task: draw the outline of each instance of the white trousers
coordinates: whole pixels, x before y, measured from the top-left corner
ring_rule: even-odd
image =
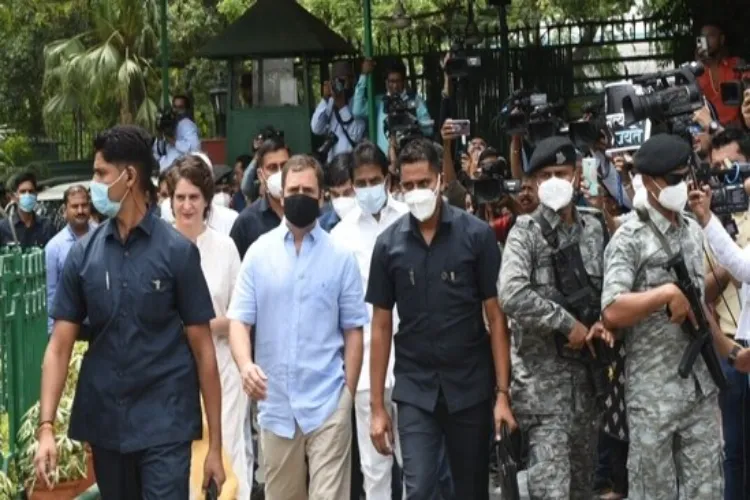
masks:
[[[393,456],[384,456],[377,452],[370,438],[370,389],[358,391],[355,398],[356,429],[359,448],[361,468],[364,479],[364,488],[367,500],[392,500],[392,478]],[[394,404],[391,399],[391,389],[387,388],[384,395],[384,403],[391,416],[395,442],[394,453],[398,464],[402,464],[400,445],[397,429],[397,418]]]
[[[232,466],[238,481],[238,500],[249,500],[252,483],[248,481],[252,470],[252,454],[250,458],[250,467],[245,452],[245,435],[244,422],[248,409],[248,398],[242,389],[241,376],[235,363],[230,361],[219,363],[219,369],[222,391],[222,436],[223,448],[231,460]],[[228,344],[222,343],[217,343],[217,349],[228,349]]]

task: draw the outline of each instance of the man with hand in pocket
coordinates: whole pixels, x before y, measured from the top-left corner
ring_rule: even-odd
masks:
[[[351,411],[362,363],[363,341],[362,327],[368,320],[358,265],[352,253],[332,240],[317,222],[322,201],[323,169],[311,156],[297,155],[288,160],[282,170],[282,203],[285,217],[281,225],[260,237],[249,249],[244,258],[228,314],[230,321],[230,344],[233,356],[241,372],[245,390],[258,404],[265,472],[265,493],[268,500],[342,499],[349,497],[352,435]],[[252,347],[250,340],[251,329],[256,329]]]

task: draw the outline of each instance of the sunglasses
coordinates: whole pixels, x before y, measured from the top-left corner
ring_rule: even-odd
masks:
[[[665,181],[668,186],[674,186],[685,180],[690,172],[683,172],[681,173],[671,173],[663,175],[662,177]]]

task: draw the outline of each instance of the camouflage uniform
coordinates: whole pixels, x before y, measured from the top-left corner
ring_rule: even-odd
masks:
[[[506,242],[500,276],[500,298],[505,312],[509,317],[512,334],[511,351],[512,373],[512,406],[519,424],[529,435],[528,481],[530,499],[591,499],[596,443],[595,421],[596,417],[594,395],[584,365],[559,357],[554,340],[554,333],[568,334],[576,319],[552,299],[561,295],[556,286],[552,257],[553,251],[543,236],[541,228],[531,215],[524,215],[518,219]],[[556,233],[561,247],[572,241],[578,241],[587,273],[596,287],[601,286],[603,250],[603,227],[596,217],[587,211],[577,208],[575,225],[568,228],[554,211],[541,204],[535,212],[545,218]]]
[[[721,500],[723,488],[720,427],[716,388],[700,356],[693,367],[693,376],[683,379],[678,374],[678,364],[690,340],[679,326],[670,322],[666,309],[654,313],[636,325],[624,331],[626,350],[626,401],[630,439],[628,463],[630,498],[641,500],[675,498],[679,487],[680,498],[692,500]],[[637,218],[631,218],[620,227],[610,242],[605,253],[605,268],[602,302],[603,310],[616,300],[620,293],[642,292],[676,280],[665,267],[667,255],[648,224]],[[683,216],[679,216],[679,227],[674,226],[654,209],[649,207],[648,212],[656,227],[665,235],[673,253],[681,250],[687,267],[696,286],[703,292],[704,284],[702,249],[702,233],[696,222]]]

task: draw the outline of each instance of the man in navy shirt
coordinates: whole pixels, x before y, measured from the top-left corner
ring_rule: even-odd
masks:
[[[50,313],[55,322],[43,363],[40,420],[38,430],[39,446],[35,461],[38,476],[51,488],[50,472],[56,467],[55,416],[67,374],[69,358],[83,319],[89,317],[91,328],[90,346],[80,370],[69,430],[70,438],[87,442],[92,446],[96,479],[103,499],[183,500],[189,497],[191,442],[201,437],[201,410],[199,386],[204,400],[211,445],[204,466],[204,488],[212,479],[220,488],[225,479],[221,458],[221,389],[209,324],[214,315],[211,298],[201,269],[198,249],[154,213],[151,206],[156,197],[149,175],[157,167],[150,151],[151,139],[144,130],[131,126],[117,126],[100,134],[94,141],[95,158],[91,194],[95,208],[109,219],[71,247]]]

